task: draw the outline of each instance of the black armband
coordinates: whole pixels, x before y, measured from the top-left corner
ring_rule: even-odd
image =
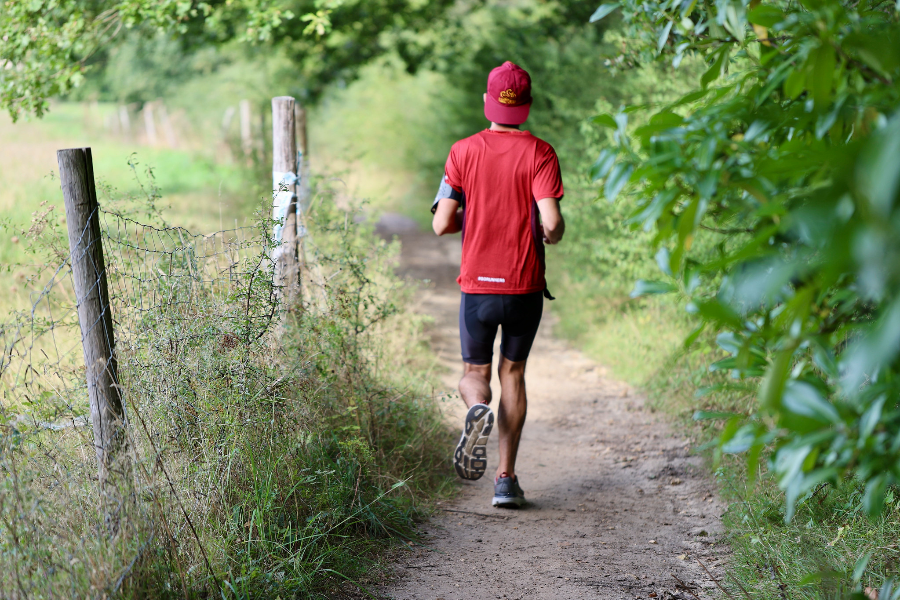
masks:
[[[432,205],[431,210],[433,215],[436,211],[437,206],[441,198],[448,198],[460,202],[461,206],[464,205],[465,200],[465,196],[464,192],[458,191],[456,190],[446,182],[446,176],[443,176],[441,182],[440,187]]]

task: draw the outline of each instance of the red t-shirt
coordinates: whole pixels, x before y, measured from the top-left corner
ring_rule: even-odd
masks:
[[[558,158],[552,146],[526,131],[504,132],[485,130],[453,144],[445,168],[445,182],[456,190],[465,194],[465,207],[463,220],[461,269],[458,281],[463,292],[489,294],[523,294],[546,289],[543,239],[539,233],[537,200],[550,197],[562,198],[564,193]]]

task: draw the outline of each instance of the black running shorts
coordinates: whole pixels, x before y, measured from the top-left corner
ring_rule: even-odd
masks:
[[[459,321],[462,355],[464,363],[479,365],[491,364],[494,344],[498,326],[502,327],[500,353],[510,361],[523,361],[527,359],[541,320],[543,305],[543,292],[511,295],[501,294],[468,294],[463,291],[461,299]]]

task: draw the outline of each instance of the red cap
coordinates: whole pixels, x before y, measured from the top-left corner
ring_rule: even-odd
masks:
[[[492,70],[488,76],[487,87],[487,98],[484,109],[485,116],[489,121],[500,124],[519,125],[527,120],[532,101],[531,92],[531,80],[529,75],[524,69],[507,60],[504,64]]]

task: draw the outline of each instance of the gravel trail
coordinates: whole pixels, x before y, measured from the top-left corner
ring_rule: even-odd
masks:
[[[700,562],[717,578],[721,578],[728,549],[718,541],[723,505],[699,458],[691,453],[691,442],[662,417],[645,408],[644,399],[629,386],[607,376],[606,370],[552,335],[554,319],[545,304],[545,316],[529,361],[526,378],[530,404],[516,469],[529,503],[520,510],[494,509],[490,504],[497,449],[495,433],[488,447],[489,472],[478,482],[461,482],[459,495],[425,526],[424,544],[399,553],[394,578],[384,589],[385,596],[399,600],[433,600],[647,598],[690,600],[711,598],[719,593]],[[457,324],[459,291],[455,281],[460,257],[459,237],[440,238],[419,231],[400,215],[386,215],[378,225],[383,234],[399,234],[403,246],[400,271],[412,278],[431,281],[420,291],[416,310],[436,319],[430,330],[432,345],[446,366],[444,411],[455,427],[461,426],[466,410],[455,389],[461,372]],[[494,398],[500,395],[494,380]]]

